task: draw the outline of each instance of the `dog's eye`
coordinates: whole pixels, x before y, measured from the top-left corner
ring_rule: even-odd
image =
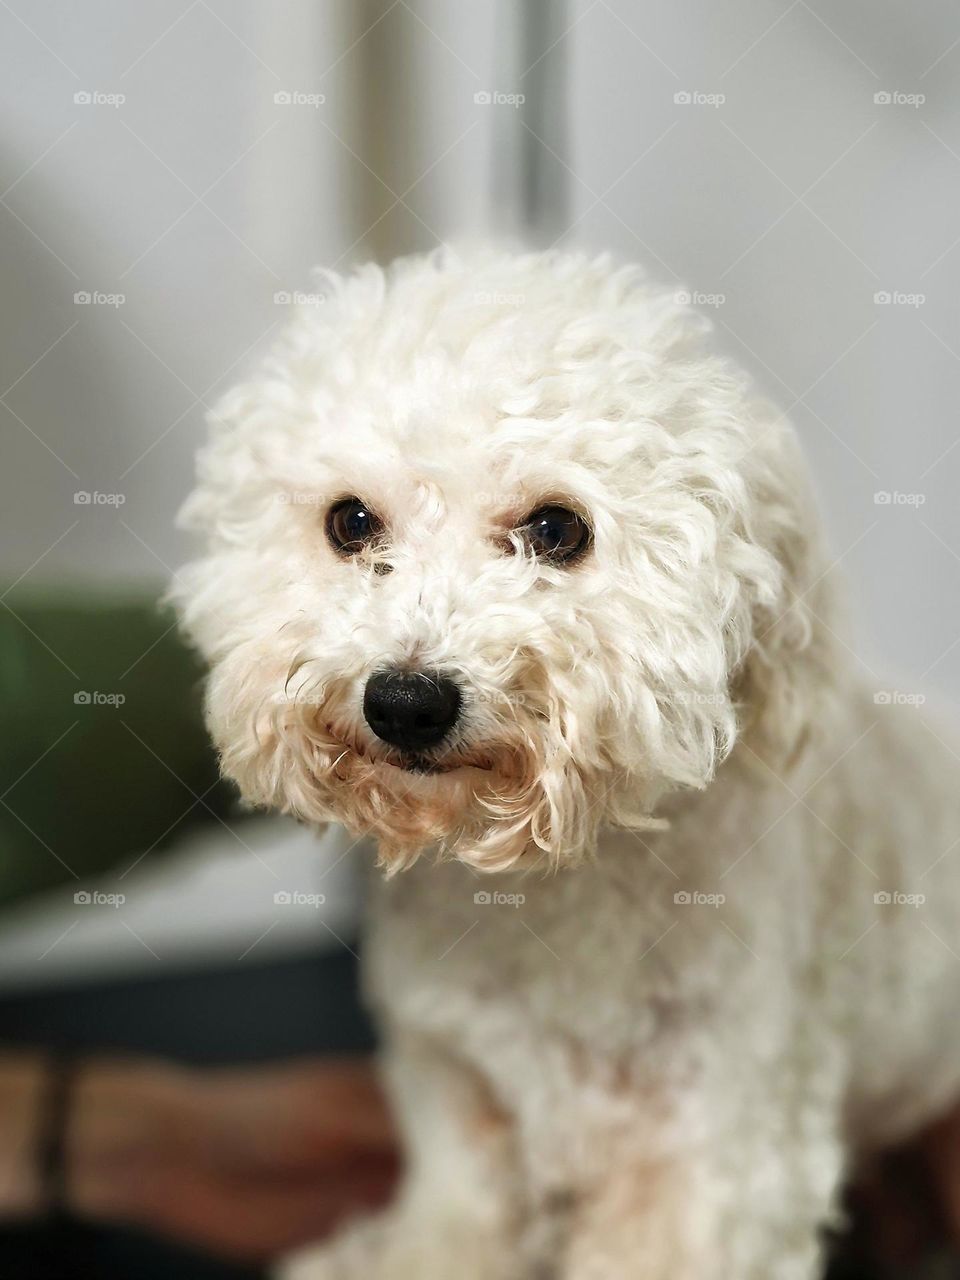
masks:
[[[329,540],[337,551],[345,555],[355,555],[382,532],[382,523],[359,498],[350,497],[341,500],[333,505],[327,517],[327,532]]]
[[[585,520],[575,512],[557,505],[547,505],[532,512],[519,530],[526,543],[537,556],[559,562],[569,562],[583,552],[590,541],[591,531]]]

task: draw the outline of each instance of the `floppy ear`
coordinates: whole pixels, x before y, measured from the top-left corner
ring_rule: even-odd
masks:
[[[761,589],[751,582],[749,638],[745,654],[733,675],[731,693],[740,708],[740,740],[774,770],[790,769],[826,723],[835,694],[840,645],[836,637],[838,608],[818,512],[814,502],[808,473],[792,429],[774,426],[764,433],[747,479],[752,501],[749,537],[765,551],[775,569]]]

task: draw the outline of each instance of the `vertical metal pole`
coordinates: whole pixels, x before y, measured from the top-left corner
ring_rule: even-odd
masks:
[[[350,145],[359,158],[349,166],[352,176],[351,201],[359,229],[370,228],[363,240],[363,255],[385,263],[398,254],[424,248],[423,229],[399,209],[384,217],[379,217],[394,201],[387,188],[402,193],[415,176],[415,131],[417,126],[419,86],[417,76],[418,53],[424,37],[414,18],[390,0],[351,0],[350,14],[354,24],[356,72],[353,83],[354,106]]]
[[[494,55],[489,73],[489,91],[500,95],[523,94],[521,107],[495,102],[487,111],[492,145],[492,170],[487,205],[491,230],[533,246],[549,244],[563,232],[569,221],[569,177],[567,164],[567,60],[568,0],[499,0],[492,10]],[[412,178],[415,133],[428,89],[417,76],[423,37],[414,20],[389,0],[353,0],[350,14],[355,26],[357,71],[351,145],[368,167],[395,190],[403,191]],[[364,251],[382,260],[422,247],[422,228],[398,218],[397,211],[378,222],[378,214],[392,202],[370,173],[354,165],[352,203],[360,224],[373,227],[364,240]],[[473,93],[475,85],[465,80],[464,93]]]
[[[567,126],[568,77],[565,34],[569,25],[567,0],[499,0],[495,46],[500,51],[494,73],[494,89],[506,93],[523,93],[524,101],[520,108],[500,107],[496,110],[493,146],[493,221],[497,230],[537,246],[554,241],[569,223],[568,131]]]

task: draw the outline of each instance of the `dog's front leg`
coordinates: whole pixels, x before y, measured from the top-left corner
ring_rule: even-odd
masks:
[[[386,1078],[403,1136],[407,1169],[396,1203],[387,1213],[358,1222],[326,1245],[289,1260],[277,1271],[277,1280],[520,1280],[526,1276],[518,1259],[517,1243],[523,1209],[517,1178],[512,1126],[480,1077],[443,1047],[419,1037],[398,1035],[385,1056]]]
[[[571,1212],[564,1265],[558,1271],[559,1280],[620,1280],[634,1276],[649,1280],[816,1280],[823,1274],[823,1232],[838,1221],[837,1201],[844,1171],[843,1148],[837,1136],[838,1112],[816,1099],[812,1088],[806,1097],[774,1086],[768,1093],[762,1087],[738,1103],[733,1089],[716,1104],[723,1123],[710,1124],[695,1145],[653,1159],[626,1143],[609,1149],[606,1170],[581,1190]]]

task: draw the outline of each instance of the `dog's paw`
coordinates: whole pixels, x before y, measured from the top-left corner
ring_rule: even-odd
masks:
[[[443,1224],[424,1223],[416,1230],[396,1230],[396,1224],[377,1220],[349,1230],[328,1245],[312,1248],[284,1259],[271,1273],[271,1280],[517,1280],[518,1273],[514,1265],[507,1265],[499,1253],[490,1253],[475,1233],[467,1235],[445,1233]]]
[[[272,1267],[269,1274],[269,1280],[350,1280],[351,1275],[359,1278],[359,1273],[345,1271],[339,1252],[319,1245],[286,1257]]]
[[[323,1244],[310,1246],[286,1257],[273,1265],[270,1280],[379,1280],[380,1272],[379,1263],[390,1235],[390,1214],[357,1220]]]

